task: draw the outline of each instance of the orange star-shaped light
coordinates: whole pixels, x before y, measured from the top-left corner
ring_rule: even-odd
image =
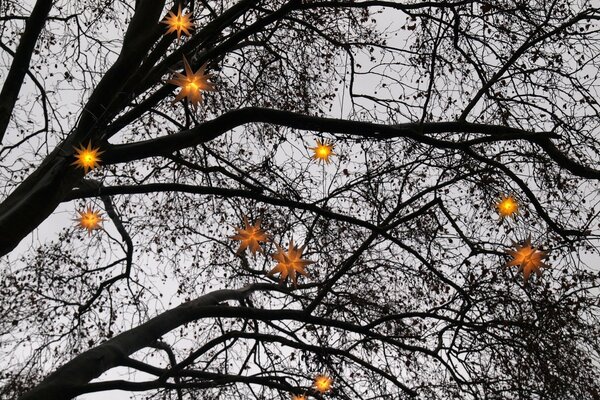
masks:
[[[74,147],[76,152],[75,156],[76,160],[70,165],[75,165],[80,168],[83,168],[85,173],[92,169],[98,167],[101,160],[98,156],[104,152],[99,150],[99,148],[92,148],[91,141],[88,144],[87,148],[82,145],[78,148]]]
[[[297,284],[297,272],[307,277],[308,273],[304,270],[306,266],[314,263],[314,261],[306,260],[301,258],[304,246],[297,248],[294,244],[291,239],[287,253],[278,244],[277,246],[278,252],[271,255],[278,263],[268,274],[268,277],[276,273],[280,273],[280,282],[284,281],[289,275],[295,287]]]
[[[332,379],[329,377],[325,375],[319,375],[315,377],[315,379],[313,385],[316,390],[321,393],[325,393],[331,390],[332,384]]]
[[[173,103],[174,103],[186,97],[191,104],[193,108],[196,109],[198,104],[202,101],[202,96],[201,91],[215,91],[214,84],[207,80],[213,77],[209,74],[205,74],[206,64],[202,66],[194,73],[191,68],[187,60],[184,55],[183,59],[184,63],[185,75],[175,72],[175,77],[167,81],[168,83],[179,86],[181,89],[179,93],[174,100]]]
[[[182,15],[181,3],[178,8],[177,14],[175,14],[171,11],[169,11],[167,16],[160,22],[168,25],[169,27],[165,35],[173,32],[177,32],[177,39],[179,40],[182,32],[189,36],[191,35],[190,30],[194,30],[193,24],[190,13]]]
[[[79,217],[73,220],[78,222],[78,227],[82,228],[87,230],[89,235],[94,230],[101,229],[101,222],[106,221],[101,215],[100,210],[95,210],[89,205],[86,210],[82,211],[76,211],[79,213]]]
[[[326,140],[316,139],[316,146],[309,148],[315,153],[310,157],[316,160],[320,163],[322,161],[328,164],[331,162],[330,157],[336,154],[333,151],[335,145],[332,141],[325,139]]]
[[[292,395],[292,396],[291,400],[308,400],[308,397],[306,395],[302,394],[303,395]]]
[[[503,218],[511,216],[518,212],[518,204],[515,199],[511,196],[505,196],[497,203],[496,207],[499,214],[501,218]]]
[[[242,253],[245,249],[249,247],[251,252],[255,255],[257,251],[264,252],[259,243],[260,242],[265,242],[269,241],[269,235],[265,231],[260,228],[261,220],[257,219],[253,225],[250,224],[245,214],[243,217],[245,228],[235,228],[238,233],[236,235],[229,237],[232,239],[241,241],[240,246],[236,253],[238,255]]]
[[[517,250],[509,250],[505,252],[513,257],[513,259],[505,264],[507,266],[519,266],[519,271],[523,272],[525,281],[527,281],[532,272],[535,272],[541,278],[541,273],[540,268],[545,268],[550,267],[542,261],[547,257],[547,252],[538,250],[531,245],[531,238],[529,237],[524,243],[523,245],[513,244]]]

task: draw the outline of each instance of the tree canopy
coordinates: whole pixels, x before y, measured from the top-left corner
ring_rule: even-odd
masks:
[[[600,270],[598,266],[600,180],[600,8],[595,0],[501,1],[256,0],[4,1],[0,5],[0,388],[0,398],[60,400],[116,389],[144,399],[600,399]]]

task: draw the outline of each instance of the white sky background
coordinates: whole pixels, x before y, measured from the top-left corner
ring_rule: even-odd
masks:
[[[72,218],[74,218],[74,202],[60,204],[56,211],[49,217],[8,256],[9,260],[13,259],[24,250],[32,246],[55,238],[62,229],[73,225]],[[405,24],[404,14],[388,10],[384,13],[374,15],[379,26],[398,32],[397,36],[390,36],[388,44],[392,46],[396,44],[400,47],[406,47],[406,44],[399,44],[406,41],[409,32],[399,28]],[[126,368],[115,368],[102,375],[98,380],[128,379],[127,380],[141,381],[154,378],[142,373],[130,374]],[[109,391],[79,396],[79,400],[99,400],[103,399],[124,400],[136,397],[140,397],[140,393],[131,394],[127,392],[117,391]],[[26,97],[37,93],[35,86],[26,78],[19,97]],[[11,58],[0,52],[0,60],[2,64],[0,71],[0,82],[4,78]],[[173,284],[162,285],[160,290],[165,294],[165,298],[170,298],[177,289],[177,282],[169,282]],[[341,117],[341,99],[339,99],[329,117]],[[65,98],[65,104],[76,106],[78,93],[72,93],[73,98]],[[115,238],[120,236],[110,224],[105,224],[107,229]],[[350,110],[350,101],[347,96],[344,100],[344,115]],[[359,89],[362,85],[367,86],[372,82],[366,81],[362,77],[363,81],[357,82]],[[50,15],[55,15],[57,10],[53,9]],[[151,309],[149,315],[157,315]],[[340,88],[339,93],[348,93]],[[375,86],[379,83],[375,81],[371,84]],[[167,7],[172,3],[167,0]],[[32,114],[39,114],[39,109]],[[161,285],[160,281],[155,284]],[[30,0],[26,3],[32,4]],[[356,60],[360,63],[360,59]]]

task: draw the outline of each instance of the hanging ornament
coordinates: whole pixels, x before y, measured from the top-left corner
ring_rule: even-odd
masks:
[[[240,255],[248,247],[254,256],[257,251],[263,253],[264,251],[258,242],[266,242],[270,240],[268,234],[260,228],[261,220],[257,219],[253,225],[250,224],[246,216],[243,216],[244,224],[244,228],[235,228],[238,233],[230,238],[231,239],[241,241],[240,246],[235,255]]]
[[[70,165],[75,165],[79,168],[83,168],[86,175],[88,171],[97,167],[101,164],[98,162],[102,160],[98,156],[104,152],[99,150],[99,148],[92,148],[91,141],[88,144],[87,148],[80,144],[79,148],[74,147],[76,152],[75,157],[76,160]]]
[[[510,250],[506,251],[507,254],[513,257],[513,259],[505,264],[505,266],[518,266],[520,272],[523,271],[525,283],[527,282],[532,272],[535,272],[541,278],[541,272],[540,268],[545,268],[550,267],[542,261],[547,257],[547,252],[538,250],[531,245],[531,236],[521,245],[514,243],[512,244],[517,250]]]
[[[87,230],[90,236],[93,230],[101,229],[102,228],[100,224],[101,222],[105,221],[101,214],[100,210],[94,210],[90,205],[83,211],[78,211],[79,217],[74,219],[74,221],[78,222],[78,227]]]
[[[198,105],[202,100],[202,96],[201,91],[215,91],[214,84],[207,80],[213,77],[209,74],[205,74],[206,64],[202,66],[194,73],[184,55],[183,59],[185,72],[185,75],[175,72],[175,77],[167,81],[168,83],[179,86],[181,89],[179,93],[176,97],[173,102],[174,103],[186,97],[191,104],[195,111]]]
[[[497,203],[496,207],[499,214],[502,219],[510,216],[514,216],[518,211],[518,204],[514,197],[510,196],[506,196],[501,198],[501,200]]]
[[[325,375],[317,375],[315,378],[313,386],[314,386],[315,390],[321,393],[325,393],[330,391],[332,387],[332,379],[329,377]]]
[[[277,244],[278,253],[272,254],[272,256],[278,263],[268,274],[269,277],[276,273],[279,273],[279,279],[282,283],[289,275],[295,287],[297,284],[297,273],[307,276],[308,274],[305,270],[306,266],[314,263],[314,261],[303,259],[301,259],[304,246],[297,248],[294,244],[291,239],[287,252]]]
[[[320,163],[320,162],[324,162],[328,164],[331,162],[330,157],[336,155],[333,151],[335,145],[333,141],[326,139],[322,140],[317,138],[316,142],[316,146],[309,148],[314,154],[310,157],[313,159]]]
[[[194,29],[193,23],[191,19],[191,13],[186,14],[182,16],[182,11],[181,4],[179,4],[178,11],[176,15],[171,11],[168,12],[168,15],[160,22],[168,25],[168,29],[165,35],[169,34],[173,32],[177,32],[177,39],[179,40],[182,32],[187,36],[191,36],[190,30]]]

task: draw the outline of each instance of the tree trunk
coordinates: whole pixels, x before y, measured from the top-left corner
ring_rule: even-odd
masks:
[[[273,285],[257,284],[236,290],[223,289],[213,292],[163,313],[141,325],[118,335],[104,343],[79,355],[59,368],[31,390],[19,398],[19,400],[67,400],[81,394],[83,386],[106,371],[117,366],[128,356],[143,348],[148,347],[163,335],[176,328],[201,316],[204,307],[216,305],[221,302],[228,300],[241,300],[249,295],[252,291]]]
[[[30,16],[27,20],[25,29],[15,53],[11,67],[6,77],[4,84],[0,93],[0,144],[1,144],[11,117],[13,109],[18,97],[25,75],[27,72],[33,51],[39,35],[44,25],[52,5],[52,0],[38,0]]]

